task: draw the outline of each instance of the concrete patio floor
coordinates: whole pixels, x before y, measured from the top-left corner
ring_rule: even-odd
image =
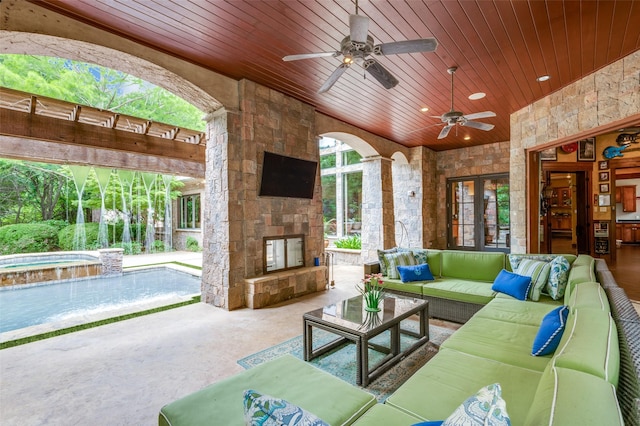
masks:
[[[0,351],[0,425],[156,425],[159,409],[165,404],[243,370],[235,361],[248,355],[296,336],[302,333],[302,313],[356,295],[355,285],[361,278],[362,268],[358,266],[336,266],[334,276],[336,288],[292,300],[273,307],[257,310],[243,309],[230,312],[201,303],[85,330]],[[163,254],[127,258],[125,265],[157,263],[167,258]],[[201,255],[191,253],[169,254],[170,259],[202,265]]]

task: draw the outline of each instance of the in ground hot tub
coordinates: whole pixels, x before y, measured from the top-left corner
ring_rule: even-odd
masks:
[[[99,257],[88,253],[68,252],[56,252],[54,253],[41,253],[0,256],[0,287],[38,283],[48,281],[55,281],[99,275],[102,273],[102,262]]]

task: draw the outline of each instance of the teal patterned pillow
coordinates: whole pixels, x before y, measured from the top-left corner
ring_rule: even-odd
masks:
[[[529,298],[534,301],[539,301],[541,292],[545,287],[549,276],[550,268],[550,264],[547,262],[529,259],[522,259],[515,273],[519,275],[531,277],[532,283]]]
[[[246,390],[244,393],[244,402],[245,424],[248,426],[291,426],[297,425],[304,426],[330,426],[310,413],[284,400],[261,394],[254,390]]]
[[[477,394],[467,399],[443,422],[442,426],[512,426],[506,409],[506,403],[501,396],[501,388],[499,384],[495,383],[479,390]]]
[[[427,258],[427,249],[417,248],[404,248],[398,247],[397,251],[400,252],[410,252],[413,254],[417,264],[424,264],[428,263]]]
[[[386,254],[395,253],[397,252],[397,248],[390,248],[392,249],[382,250],[377,250],[377,253],[380,264],[380,272],[384,275],[382,276],[387,276],[388,274],[388,269],[389,267],[388,262],[385,257]]]
[[[412,252],[396,252],[396,253],[386,254],[385,257],[388,264],[387,277],[390,279],[400,279],[399,273],[396,266],[409,266],[417,264]]]
[[[555,300],[561,299],[564,295],[567,284],[570,267],[569,261],[564,256],[557,256],[550,262],[550,271],[546,289],[547,293]]]

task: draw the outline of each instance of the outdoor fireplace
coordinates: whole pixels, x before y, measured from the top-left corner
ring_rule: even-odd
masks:
[[[304,267],[305,263],[304,235],[299,234],[295,235],[264,237],[264,245],[263,249],[264,257],[263,263],[265,273]]]

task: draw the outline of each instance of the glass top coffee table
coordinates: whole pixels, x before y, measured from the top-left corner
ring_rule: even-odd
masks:
[[[356,343],[356,383],[364,387],[416,349],[429,340],[428,316],[428,301],[426,300],[388,294],[381,303],[379,312],[368,312],[364,308],[362,295],[358,296],[305,313],[303,316],[304,360],[309,361],[348,342]],[[313,347],[313,328],[323,329],[339,337],[317,348]],[[419,317],[417,331],[404,329],[401,323],[417,313]],[[369,365],[369,348],[386,355],[373,366]],[[388,345],[374,344],[370,340],[388,330],[389,340]],[[402,348],[400,333],[414,337],[412,345]]]

